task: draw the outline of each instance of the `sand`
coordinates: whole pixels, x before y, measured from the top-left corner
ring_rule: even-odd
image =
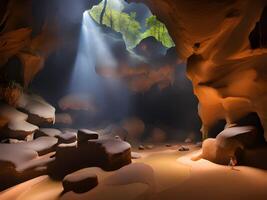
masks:
[[[61,182],[52,181],[49,177],[43,176],[21,184],[0,193],[0,200],[82,200],[92,199],[97,200],[140,200],[147,199],[152,200],[203,199],[229,200],[238,199],[254,199],[259,200],[267,199],[267,171],[257,169],[249,167],[237,166],[233,171],[230,167],[217,165],[205,160],[192,161],[191,158],[200,150],[196,147],[190,146],[190,152],[178,152],[179,146],[167,147],[156,147],[150,150],[139,151],[135,149],[134,150],[143,156],[139,159],[133,160],[134,164],[112,172],[106,172],[98,168],[90,168],[82,169],[97,174],[99,181],[99,185],[91,191],[81,194],[76,194],[72,192],[61,194],[63,190]],[[149,171],[143,175],[138,175],[142,169]]]

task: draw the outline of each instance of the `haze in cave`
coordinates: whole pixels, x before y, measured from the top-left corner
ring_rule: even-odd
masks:
[[[7,200],[151,200],[203,199],[234,200],[265,200],[267,196],[266,188],[267,184],[267,107],[265,102],[267,98],[267,50],[267,19],[266,0],[223,0],[219,1],[203,0],[51,0],[44,1],[29,0],[1,0],[0,8],[0,200]]]

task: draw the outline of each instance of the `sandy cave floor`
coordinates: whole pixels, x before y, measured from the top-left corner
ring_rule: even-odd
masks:
[[[142,200],[146,199],[161,200],[184,199],[188,200],[195,199],[205,199],[228,200],[240,199],[267,200],[267,171],[257,169],[249,167],[239,166],[232,170],[230,167],[217,165],[205,160],[192,161],[191,158],[196,154],[200,152],[200,149],[190,144],[190,151],[186,152],[177,152],[178,146],[169,147],[159,146],[155,147],[151,150],[146,150],[140,151],[133,148],[133,151],[140,153],[143,158],[133,160],[133,167],[125,170],[126,174],[119,171],[106,172],[98,168],[90,168],[82,169],[94,172],[98,175],[99,185],[89,192],[81,194],[77,194],[70,192],[63,194],[63,190],[61,182],[52,181],[48,176],[42,176],[23,183],[6,190],[0,193],[0,200],[81,200],[89,199],[98,200]],[[145,167],[143,171],[144,166],[149,167],[147,172]]]

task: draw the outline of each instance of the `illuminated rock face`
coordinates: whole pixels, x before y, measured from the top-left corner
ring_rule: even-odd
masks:
[[[232,0],[220,1],[202,0],[197,2],[193,0],[136,0],[136,2],[142,2],[148,5],[152,12],[158,16],[160,20],[165,23],[172,37],[175,42],[178,53],[184,60],[187,60],[187,74],[193,83],[194,91],[199,100],[199,112],[202,122],[202,133],[206,136],[213,125],[221,119],[225,119],[228,126],[251,113],[257,113],[265,132],[265,138],[267,141],[267,108],[266,103],[267,97],[266,77],[267,49],[251,49],[250,44],[249,37],[261,15],[267,1],[262,0],[253,1],[243,0],[230,1]]]
[[[145,3],[158,18],[166,24],[175,43],[178,54],[183,60],[187,60],[187,73],[193,84],[195,93],[199,100],[199,114],[203,122],[202,130],[203,134],[207,135],[212,126],[221,119],[225,119],[229,126],[250,113],[257,113],[265,131],[267,130],[267,109],[265,105],[267,90],[266,83],[267,79],[265,66],[267,62],[266,49],[251,49],[249,40],[249,36],[259,19],[266,4],[266,0],[219,0],[215,1],[209,0],[127,0]],[[37,7],[32,0],[22,2],[13,0],[0,5],[1,14],[0,27],[0,67],[4,66],[8,59],[14,56],[18,57],[23,67],[24,84],[27,85],[41,68],[48,55],[61,45],[63,41],[72,41],[75,36],[70,30],[75,29],[75,23],[65,16],[60,15],[62,10],[67,11],[72,8],[72,16],[79,21],[82,16],[82,12],[98,2],[98,0],[88,2],[84,0],[74,1],[65,1],[59,0],[48,3],[48,8],[39,3]],[[45,17],[38,20],[46,22],[38,25],[34,17],[41,15],[42,10]],[[30,16],[32,5],[37,13],[36,16]],[[75,5],[82,5],[78,9]],[[59,12],[55,7],[59,6]]]

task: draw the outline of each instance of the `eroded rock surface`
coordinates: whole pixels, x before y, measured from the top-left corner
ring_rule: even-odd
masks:
[[[236,158],[239,163],[242,162],[242,156],[245,150],[252,149],[260,145],[262,140],[256,128],[251,126],[244,126],[242,127],[234,127],[228,128],[223,131],[214,139],[208,139],[203,142],[203,148],[202,157],[216,163],[225,165],[229,164],[231,158]]]
[[[67,192],[72,191],[76,193],[82,193],[90,191],[92,189],[98,185],[98,180],[97,175],[89,172],[85,170],[81,170],[77,171],[64,177],[63,181],[62,182],[64,190],[64,192]]]
[[[44,125],[49,125],[54,124],[55,118],[55,108],[45,101],[42,97],[35,95],[33,95],[23,94],[19,100],[18,105],[19,109],[28,114],[28,116],[27,121],[31,123],[39,126]]]
[[[57,179],[61,179],[66,175],[73,172],[86,167],[90,167],[95,166],[103,168],[105,170],[115,170],[120,168],[126,165],[131,163],[131,146],[126,142],[120,140],[112,139],[97,139],[95,140],[89,140],[86,142],[80,143],[62,144],[57,147],[55,157],[55,162],[49,166],[50,175]]]

